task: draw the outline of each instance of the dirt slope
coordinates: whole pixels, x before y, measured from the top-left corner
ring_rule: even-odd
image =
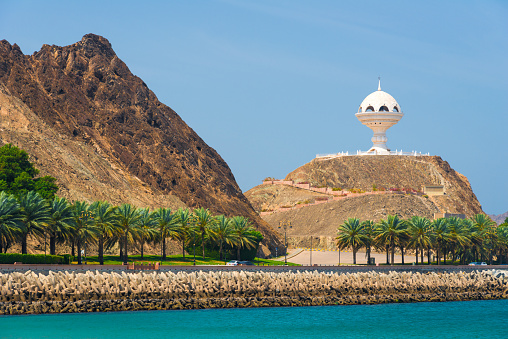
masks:
[[[249,200],[256,211],[259,212],[265,210],[273,210],[279,207],[286,206],[293,206],[301,202],[312,201],[320,197],[328,197],[328,195],[294,187],[285,185],[270,185],[266,184],[264,185],[259,185],[244,193]]]

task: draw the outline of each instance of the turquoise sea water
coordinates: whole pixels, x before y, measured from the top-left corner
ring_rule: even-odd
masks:
[[[508,338],[508,300],[483,301],[398,304],[343,306],[230,309],[124,312],[45,315],[8,316],[0,316],[0,337],[5,338],[239,338],[416,338]]]

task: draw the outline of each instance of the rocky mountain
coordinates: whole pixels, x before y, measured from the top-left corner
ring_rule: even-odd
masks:
[[[264,220],[276,228],[282,220],[290,220],[294,226],[288,232],[289,242],[295,246],[310,246],[310,236],[319,237],[313,243],[319,242],[321,247],[334,247],[334,239],[338,226],[349,217],[378,221],[390,214],[396,214],[403,218],[409,218],[415,215],[433,218],[435,213],[460,213],[469,217],[483,211],[466,177],[452,169],[448,163],[437,156],[346,156],[324,160],[315,159],[288,174],[284,180],[296,183],[307,183],[315,187],[329,187],[338,190],[354,189],[372,193],[374,187],[378,189],[411,189],[415,191],[421,191],[424,185],[444,186],[444,195],[402,194],[354,194],[350,197],[335,197],[341,199],[333,200],[330,193],[328,202],[317,204],[326,194],[292,186],[276,184],[261,184],[244,193],[258,212],[267,211],[276,211],[262,213]]]
[[[495,221],[498,225],[504,222],[507,217],[508,219],[508,211],[502,214],[496,215],[489,215],[493,221]]]
[[[56,177],[61,188],[58,194],[73,199],[95,200],[104,199],[114,203],[129,202],[141,207],[206,207],[218,214],[247,216],[265,236],[262,248],[264,255],[269,255],[268,246],[274,247],[280,244],[277,234],[255,212],[239,188],[229,167],[216,151],[210,147],[169,107],[161,103],[141,79],[131,73],[127,66],[118,58],[107,39],[93,34],[87,34],[77,43],[64,47],[43,45],[41,51],[25,56],[16,44],[12,45],[5,40],[0,41],[0,135],[2,143],[12,143],[28,151],[42,173]]]

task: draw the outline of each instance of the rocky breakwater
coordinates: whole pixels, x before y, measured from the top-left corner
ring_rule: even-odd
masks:
[[[340,274],[312,271],[283,273],[234,271],[203,272],[103,273],[90,271],[85,273],[54,272],[44,275],[29,271],[25,273],[16,272],[0,275],[0,315],[21,314],[149,310],[219,308],[367,304],[399,302],[449,301],[508,298],[508,272],[434,273],[392,272],[388,273],[369,272]]]

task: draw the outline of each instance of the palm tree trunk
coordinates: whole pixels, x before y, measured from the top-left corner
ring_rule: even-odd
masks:
[[[423,266],[424,258],[424,250],[422,247],[421,252],[421,263]]]
[[[128,263],[128,247],[127,249],[128,244],[127,237],[127,233],[125,234],[124,245],[125,250],[124,257],[124,261],[123,261],[126,266]]]
[[[55,234],[51,234],[50,237],[50,255],[56,255],[56,236]]]
[[[388,265],[390,264],[389,259],[389,245],[386,245],[386,264]]]
[[[141,259],[143,259],[144,253],[144,238],[142,238],[141,241],[140,256]]]
[[[119,246],[120,254],[119,252],[120,260],[121,261],[123,262],[124,255],[123,250],[123,242],[120,238],[119,240]]]
[[[238,245],[237,250],[237,260],[241,260],[241,256],[239,255],[241,255],[240,251],[240,247]]]
[[[440,265],[440,250],[439,252],[440,246],[438,246],[437,249],[437,265]]]
[[[431,251],[429,246],[427,249],[427,253],[428,265],[431,265]]]
[[[75,257],[75,243],[74,238],[71,242],[71,256],[74,257]]]
[[[185,257],[185,238],[186,237],[182,238],[182,255],[184,259]]]
[[[166,260],[166,246],[165,237],[163,237],[161,241],[162,241],[162,254],[163,260]]]
[[[202,241],[202,249],[203,261],[205,258],[205,239],[204,241],[205,232],[203,231],[201,235]]]
[[[447,250],[446,246],[444,246],[443,255],[443,265],[446,265],[446,258]]]
[[[370,244],[367,248],[367,255],[368,263],[370,266],[371,260],[371,247]]]
[[[28,235],[26,232],[24,235],[23,233],[22,242],[22,254],[27,254],[27,239]]]
[[[418,258],[419,252],[418,251],[418,247],[415,248],[416,254],[416,265],[418,265]]]
[[[394,256],[395,248],[395,244],[392,244],[391,249],[391,265],[394,265]]]
[[[102,235],[100,235],[99,240],[99,244],[98,253],[99,261],[100,265],[104,265],[104,240]]]
[[[78,264],[81,265],[82,263],[81,247],[81,243],[79,240],[77,243],[77,248],[78,260]]]
[[[357,250],[354,246],[353,248],[353,264],[356,265],[356,254]]]
[[[400,246],[401,253],[401,257],[402,265],[403,265],[405,264],[404,259],[404,247],[402,246]]]

